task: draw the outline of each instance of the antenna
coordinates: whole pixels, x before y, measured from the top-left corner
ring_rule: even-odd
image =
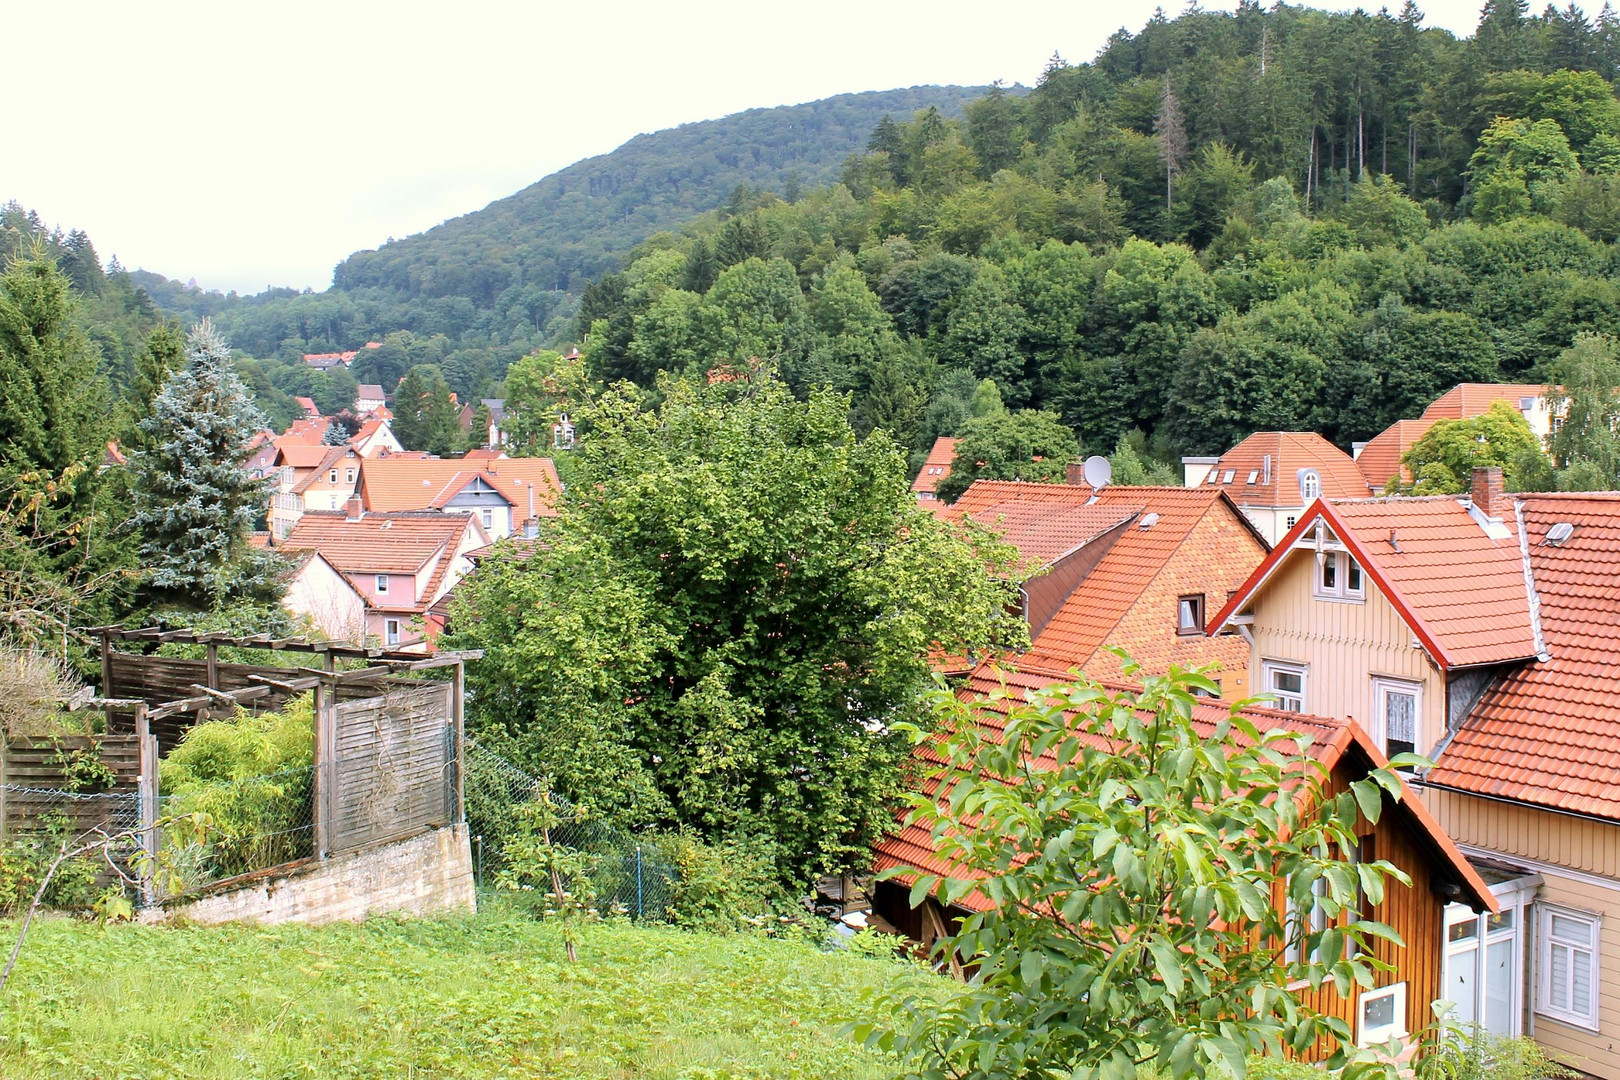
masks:
[[[1094,489],[1101,489],[1107,486],[1111,480],[1112,469],[1109,460],[1105,457],[1098,455],[1094,455],[1085,459],[1082,472],[1085,483]]]

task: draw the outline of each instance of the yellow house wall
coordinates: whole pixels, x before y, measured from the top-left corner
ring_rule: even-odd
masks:
[[[1319,715],[1354,718],[1371,732],[1377,719],[1372,679],[1381,676],[1423,684],[1421,727],[1429,750],[1445,732],[1445,682],[1391,603],[1380,594],[1370,577],[1364,577],[1366,599],[1360,602],[1320,600],[1312,595],[1316,564],[1313,552],[1299,550],[1287,561],[1249,609],[1254,617],[1250,672],[1254,694],[1263,693],[1262,662],[1268,659],[1300,663],[1308,666],[1305,711]]]

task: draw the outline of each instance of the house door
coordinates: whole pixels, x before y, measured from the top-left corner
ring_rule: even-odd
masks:
[[[1446,912],[1446,941],[1443,968],[1442,998],[1454,1004],[1453,1020],[1463,1024],[1479,1024],[1483,1031],[1506,1038],[1520,1034],[1521,1024],[1523,938],[1521,932],[1525,894],[1507,895],[1496,893],[1502,910],[1496,914],[1477,914],[1464,905],[1449,905]]]

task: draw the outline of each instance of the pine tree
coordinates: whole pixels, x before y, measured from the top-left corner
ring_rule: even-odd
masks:
[[[149,447],[149,441],[139,422],[152,414],[154,403],[170,376],[184,364],[186,355],[185,337],[176,325],[162,322],[149,333],[143,352],[137,357],[129,395],[123,406],[127,418],[120,426],[120,435],[125,452],[136,452]]]
[[[449,388],[440,370],[433,365],[418,365],[407,372],[396,393],[392,431],[406,450],[422,450],[441,455],[456,453],[463,441],[457,408],[452,400]]]
[[[206,318],[189,332],[186,364],[168,378],[153,403],[153,413],[140,423],[150,445],[133,458],[133,525],[142,539],[140,552],[149,585],[158,596],[202,609],[241,595],[265,596],[271,591],[272,565],[247,545],[248,534],[266,499],[265,485],[245,468],[251,437],[265,426],[265,419],[234,370],[228,346]]]

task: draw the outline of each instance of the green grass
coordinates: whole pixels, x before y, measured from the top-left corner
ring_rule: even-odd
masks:
[[[599,925],[585,929],[578,965],[567,965],[556,929],[516,917],[490,915],[313,928],[99,926],[55,917],[35,925],[0,1007],[0,1076],[7,1078],[232,1078],[489,1077],[648,1078],[652,1080],[741,1080],[745,1078],[876,1078],[886,1075],[886,1062],[839,1032],[842,1022],[863,1017],[863,991],[890,986],[895,978],[929,979],[894,962],[821,952],[801,943],[748,936],[713,937],[654,927]]]

